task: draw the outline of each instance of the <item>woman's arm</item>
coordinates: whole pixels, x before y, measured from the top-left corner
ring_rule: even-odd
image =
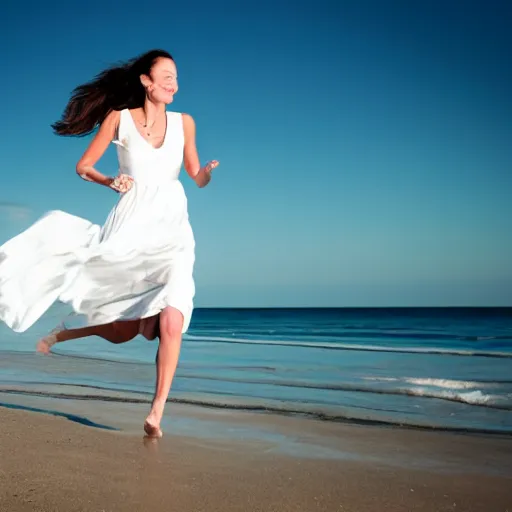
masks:
[[[107,116],[101,125],[97,133],[76,166],[76,171],[79,176],[85,180],[110,187],[115,179],[106,176],[95,169],[94,166],[104,154],[110,143],[115,137],[120,117],[120,111],[112,111]]]
[[[196,183],[199,187],[203,187],[207,185],[211,178],[211,171],[218,166],[218,161],[213,161],[209,162],[203,167],[201,167],[195,141],[196,135],[195,123],[192,117],[187,114],[182,114],[185,139],[184,150],[184,166],[188,174]]]

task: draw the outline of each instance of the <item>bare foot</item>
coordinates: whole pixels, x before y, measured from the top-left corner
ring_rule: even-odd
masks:
[[[57,344],[57,337],[56,333],[53,333],[39,340],[36,346],[36,351],[45,354],[49,354],[51,350],[51,348],[56,342]]]
[[[165,402],[160,402],[154,401],[150,412],[144,423],[144,430],[148,437],[159,438],[163,436],[162,430],[160,428],[160,424],[164,409]]]
[[[151,421],[147,419],[144,424],[144,430],[148,438],[161,438],[163,435],[163,433],[159,426],[155,425],[156,424],[151,423]]]

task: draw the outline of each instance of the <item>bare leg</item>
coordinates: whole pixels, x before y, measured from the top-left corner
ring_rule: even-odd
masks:
[[[147,435],[151,437],[162,437],[162,432],[160,428],[160,424],[178,361],[181,345],[183,321],[183,314],[176,309],[171,307],[167,307],[160,313],[160,339],[156,362],[156,381],[155,392],[150,412],[144,424],[144,429]]]
[[[107,324],[76,329],[64,329],[58,332],[54,332],[43,338],[37,344],[36,351],[47,354],[53,345],[60,342],[91,336],[98,336],[103,338],[112,343],[123,343],[132,339],[138,334],[139,328],[140,320],[135,320],[131,321],[123,321]]]

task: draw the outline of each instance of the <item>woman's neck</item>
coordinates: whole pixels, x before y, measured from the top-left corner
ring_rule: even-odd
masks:
[[[147,126],[155,122],[155,121],[165,110],[166,105],[162,102],[157,103],[153,102],[148,98],[146,97],[143,109]]]

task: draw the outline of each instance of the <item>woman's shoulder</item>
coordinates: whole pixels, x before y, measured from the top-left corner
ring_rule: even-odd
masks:
[[[111,110],[105,117],[100,124],[98,133],[103,134],[111,140],[116,136],[120,123],[120,111]]]
[[[102,124],[109,125],[114,127],[117,128],[119,121],[121,117],[121,112],[123,111],[117,110],[111,110],[106,116]]]
[[[186,113],[180,113],[179,115],[181,116],[183,123],[186,126],[194,126],[195,123],[193,118],[190,114]]]

